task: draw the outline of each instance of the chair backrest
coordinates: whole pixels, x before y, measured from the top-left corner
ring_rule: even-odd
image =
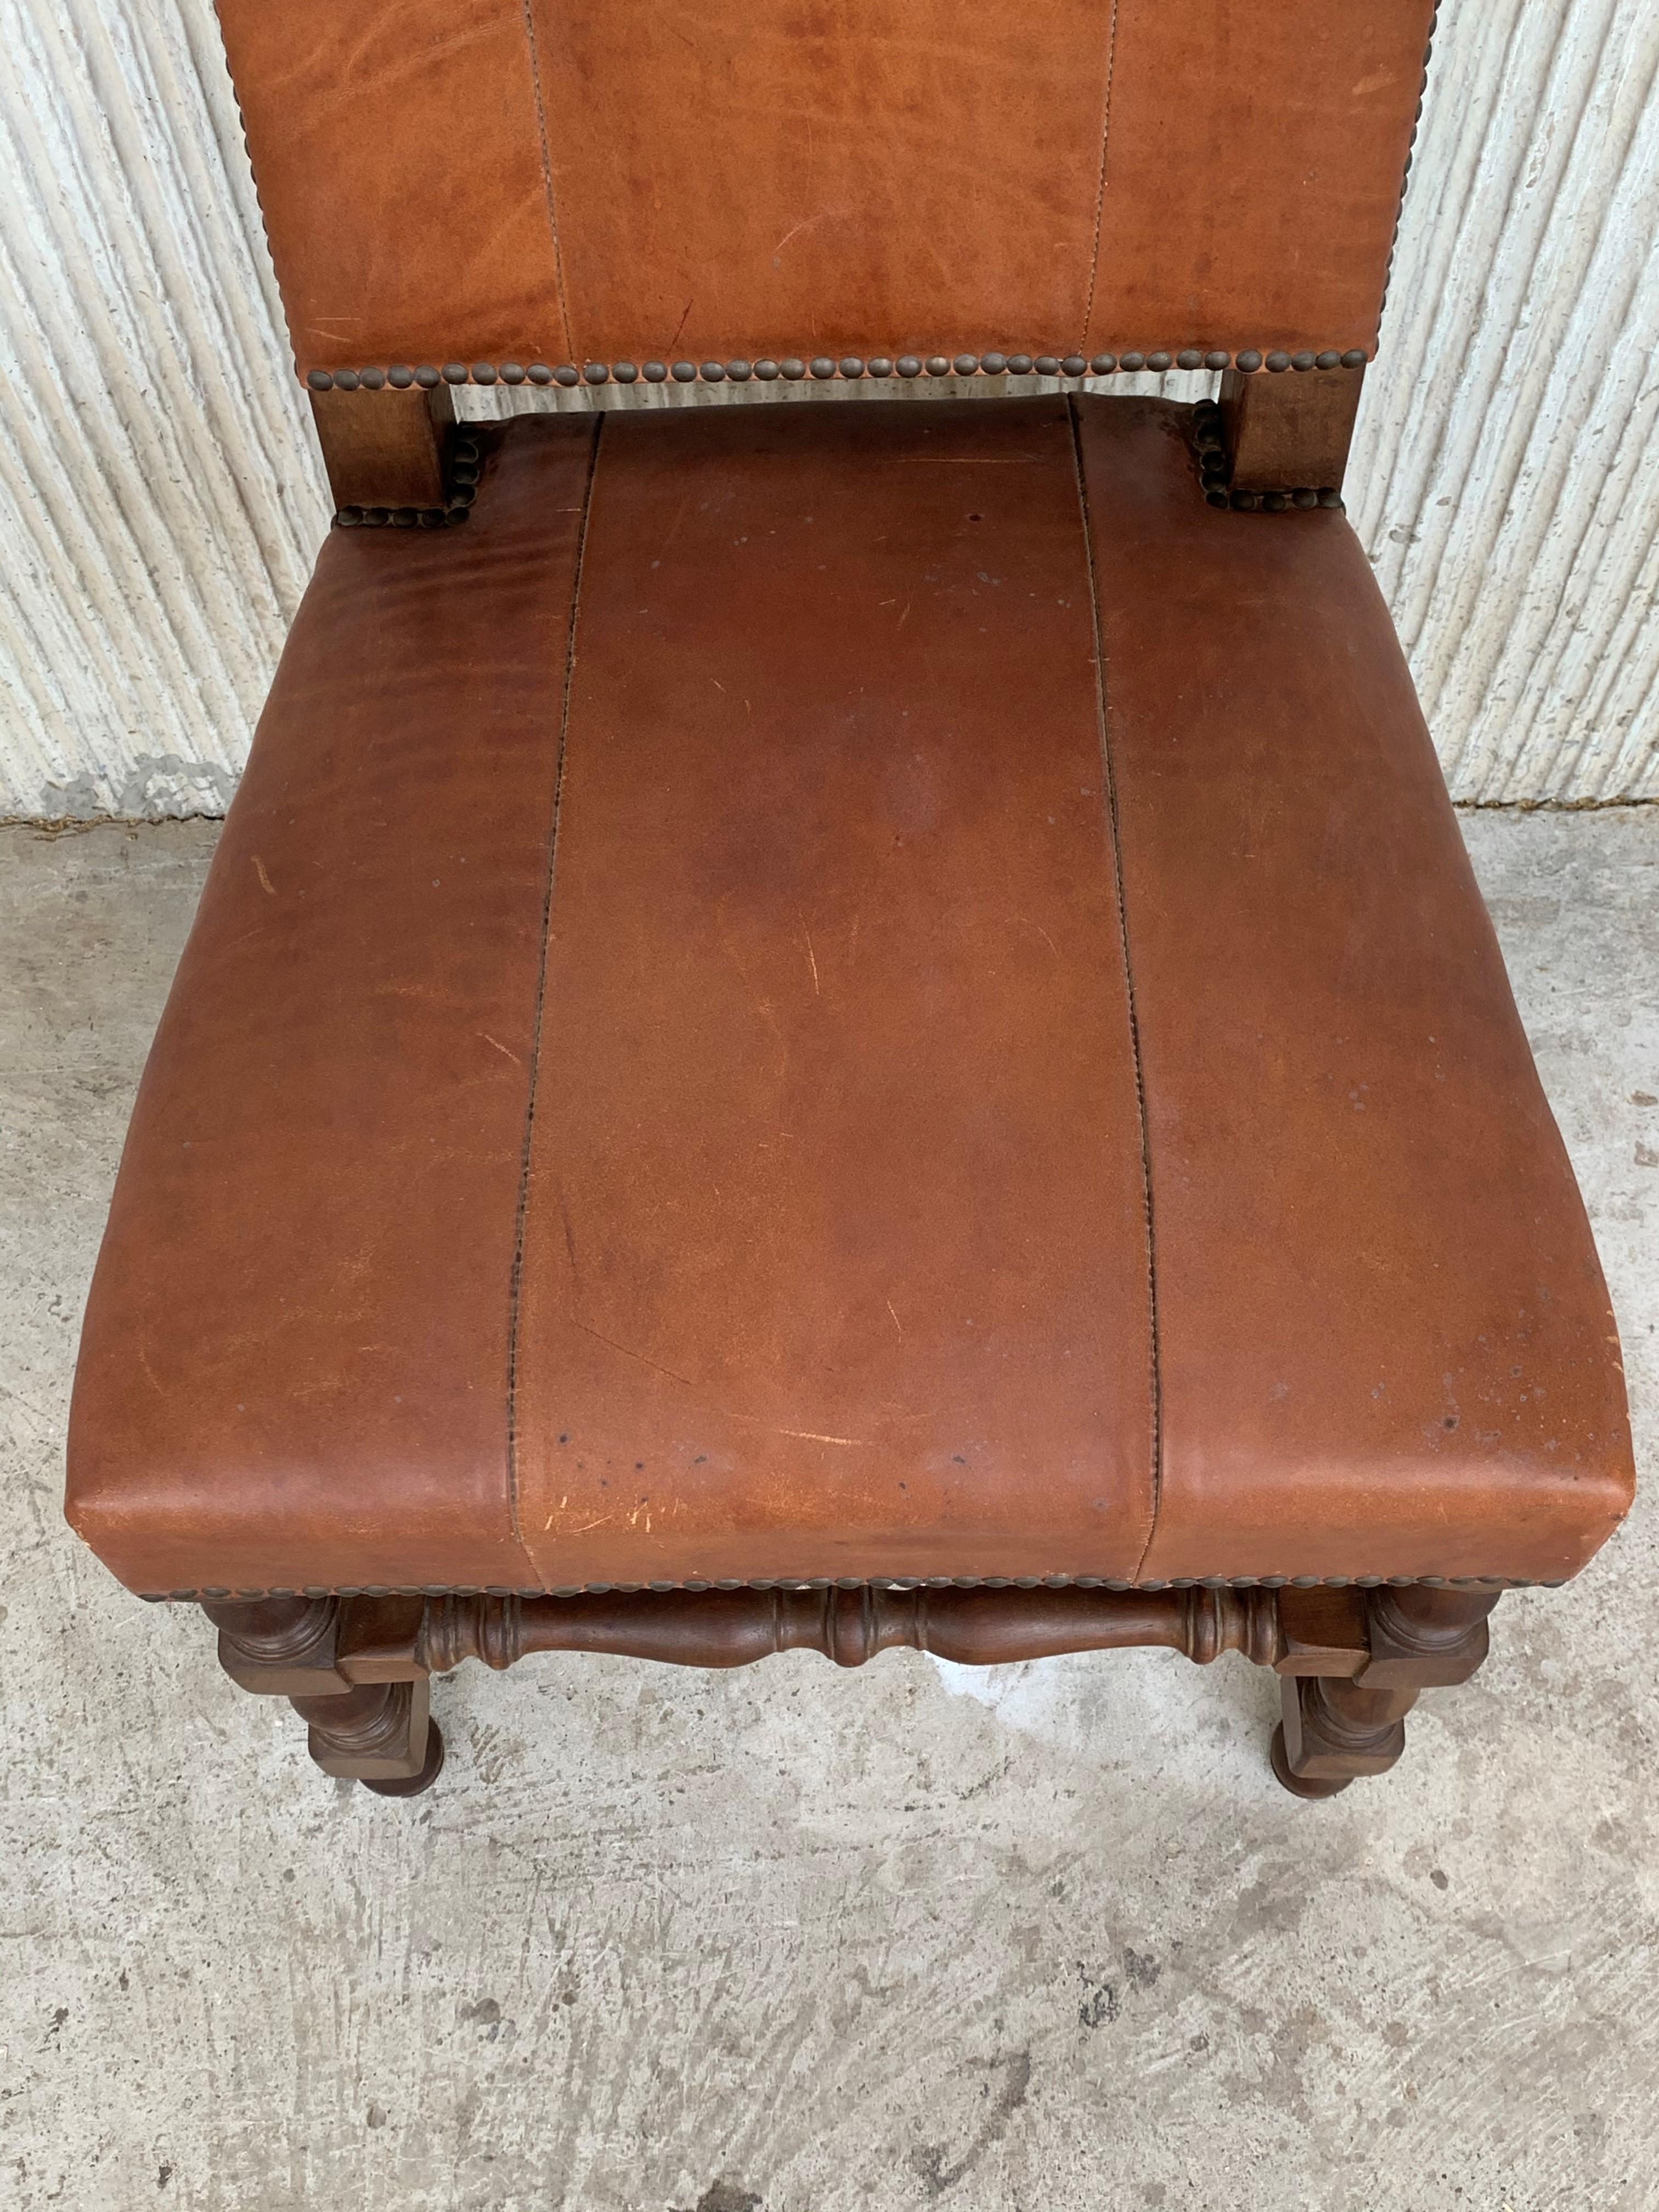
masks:
[[[431,368],[516,382],[651,362],[653,376],[775,360],[854,374],[872,356],[1064,362],[1073,375],[1098,356],[1194,367],[1273,351],[1358,359],[1373,350],[1431,21],[1431,0],[217,0],[300,373],[320,387],[339,373]]]

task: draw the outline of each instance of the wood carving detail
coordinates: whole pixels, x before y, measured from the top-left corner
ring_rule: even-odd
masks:
[[[1226,1650],[1239,1650],[1260,1664],[1275,1664],[1281,1645],[1275,1592],[1199,1589],[1159,1592],[897,1589],[866,1583],[853,1588],[582,1595],[566,1598],[449,1597],[429,1601],[416,1650],[427,1668],[445,1673],[471,1656],[502,1669],[532,1651],[599,1651],[687,1666],[727,1668],[746,1665],[787,1650],[816,1650],[844,1668],[861,1666],[880,1651],[907,1646],[964,1664],[992,1664],[1088,1650],[1146,1645],[1175,1649],[1203,1665]]]
[[[1393,1765],[1404,1747],[1404,1719],[1422,1689],[1466,1681],[1485,1657],[1495,1592],[1455,1588],[1103,1589],[1068,1587],[940,1589],[864,1583],[849,1586],[619,1592],[523,1597],[510,1594],[214,1601],[204,1607],[218,1627],[221,1663],[243,1688],[289,1698],[307,1723],[311,1756],[322,1769],[386,1795],[411,1795],[430,1785],[442,1764],[443,1743],[428,1712],[428,1677],[473,1656],[500,1670],[532,1652],[600,1652],[690,1667],[733,1668],[789,1650],[813,1650],[848,1668],[901,1646],[973,1666],[1137,1645],[1171,1649],[1203,1665],[1231,1650],[1281,1674],[1285,1718],[1273,1741],[1273,1770],[1286,1788],[1302,1797],[1325,1797]]]

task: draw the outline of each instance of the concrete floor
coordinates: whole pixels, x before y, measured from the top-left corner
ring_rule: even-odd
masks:
[[[218,1674],[200,1617],[131,1601],[60,1522],[61,1440],[77,1322],[135,1079],[214,838],[204,824],[60,837],[0,830],[0,2194],[10,2203],[124,2212],[175,2202],[206,2212],[893,2212],[942,2199],[975,2212],[1203,2212],[1247,2204],[1279,2212],[1507,2212],[1659,2206],[1659,1711],[1655,1494],[1571,1592],[1506,1598],[1483,1676],[1422,1708],[1395,1775],[1316,1807],[1279,1792],[1264,1759],[1276,1685],[1232,1658],[1204,1674],[1170,1654],[1112,1655],[971,1674],[897,1653],[850,1677],[803,1653],[725,1678],[592,1659],[532,1662],[504,1679],[471,1666],[438,1689],[451,1763],[434,1794],[402,1808],[314,1775],[286,1705],[241,1697]],[[1644,1467],[1659,1434],[1659,811],[1463,817],[1550,1091],[1580,1171],[1622,1322]]]

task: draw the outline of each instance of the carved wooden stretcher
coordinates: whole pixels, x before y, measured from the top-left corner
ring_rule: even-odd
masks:
[[[1322,1798],[1393,1765],[1404,1747],[1404,1720],[1422,1690],[1465,1682],[1485,1660],[1496,1591],[1446,1588],[1130,1591],[860,1586],[538,1596],[293,1598],[204,1606],[218,1629],[220,1664],[243,1690],[289,1698],[308,1726],[311,1756],[325,1773],[357,1778],[381,1796],[414,1795],[434,1780],[443,1763],[442,1735],[429,1713],[428,1680],[473,1657],[500,1671],[530,1654],[597,1652],[700,1668],[744,1667],[784,1650],[812,1650],[849,1668],[897,1647],[924,1650],[962,1665],[986,1665],[1136,1646],[1170,1649],[1204,1666],[1230,1650],[1279,1674],[1284,1717],[1273,1741],[1273,1771],[1295,1795]]]

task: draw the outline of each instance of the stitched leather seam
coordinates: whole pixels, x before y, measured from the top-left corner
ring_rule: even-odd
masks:
[[[570,324],[551,171],[550,147],[537,38],[531,0],[522,0],[522,13],[538,125],[539,149],[545,204],[554,258],[556,283],[561,319],[567,351],[574,352]]]
[[[523,1273],[535,1115],[538,1099],[547,980],[548,955],[581,583],[603,421],[597,416],[582,500],[572,582],[552,802],[548,835],[534,1017],[510,1280],[507,1391],[507,1462],[508,1499],[513,1534],[533,1571],[538,1565],[523,1534],[519,1496],[517,1398]]]
[[[1135,1575],[1144,1567],[1157,1527],[1161,1496],[1163,1417],[1152,1168],[1139,1025],[1131,958],[1115,771],[1111,748],[1098,583],[1094,560],[1086,482],[1075,400],[1067,400],[1093,634],[1097,706],[1104,796],[1106,801],[1131,1053],[1136,1098],[1146,1254],[1151,1458],[1152,1522]]]
[[[1118,19],[1118,0],[1111,0],[1108,39],[1098,176],[1088,287],[1079,345],[1086,343],[1091,320],[1097,284],[1107,172],[1108,148]]]

